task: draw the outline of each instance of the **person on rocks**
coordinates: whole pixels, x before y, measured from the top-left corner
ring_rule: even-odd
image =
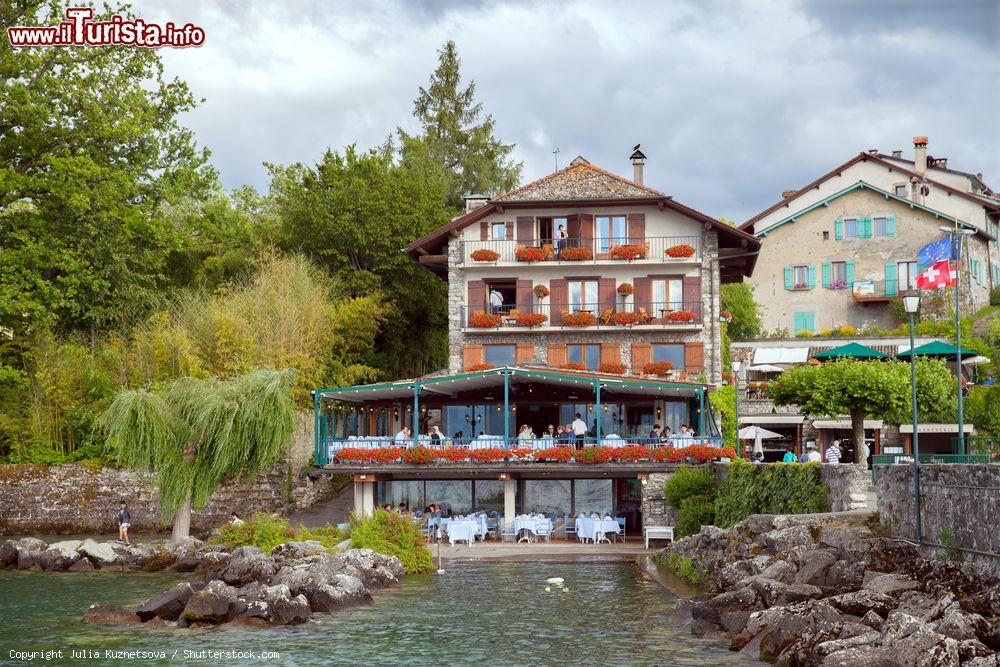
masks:
[[[797,463],[799,460],[795,454],[791,445],[790,444],[787,448],[782,460],[785,463]]]
[[[126,499],[122,498],[119,503],[119,510],[117,516],[117,522],[119,530],[119,535],[118,542],[123,543],[127,546],[131,546],[128,534],[128,529],[132,521],[132,516],[129,508]]]
[[[840,441],[838,440],[833,440],[830,447],[825,451],[826,462],[832,464],[836,465],[840,463],[841,456]]]

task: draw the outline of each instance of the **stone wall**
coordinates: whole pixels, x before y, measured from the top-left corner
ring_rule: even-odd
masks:
[[[870,472],[861,469],[857,466],[844,464],[839,465],[821,464],[821,477],[827,489],[831,507],[830,511],[836,512],[863,509],[875,509],[868,507],[868,490],[871,485]]]
[[[956,546],[960,546],[965,561],[985,574],[1000,577],[1000,532],[997,528],[996,510],[1000,505],[1000,464],[982,464],[978,465],[920,465],[922,538],[928,554],[948,556],[943,543],[949,541],[947,532],[952,530]],[[907,539],[915,538],[913,465],[878,466],[876,484],[879,515],[895,536]]]
[[[676,509],[664,503],[664,485],[671,475],[670,471],[662,473],[650,473],[646,483],[642,488],[641,508],[644,526],[676,526]]]

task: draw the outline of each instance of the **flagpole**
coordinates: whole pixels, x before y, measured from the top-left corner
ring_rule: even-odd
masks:
[[[957,379],[957,390],[958,454],[965,455],[964,421],[962,381],[963,375],[961,353],[961,318],[960,314],[961,306],[960,296],[961,274],[960,270],[962,249],[963,235],[958,235],[956,271],[955,296],[956,357]],[[954,234],[958,234],[957,222]]]

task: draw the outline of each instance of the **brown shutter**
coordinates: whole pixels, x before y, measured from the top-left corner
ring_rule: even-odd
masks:
[[[520,244],[527,245],[532,245],[534,238],[534,218],[530,216],[519,216],[517,219],[517,239]]]
[[[520,312],[527,313],[532,312],[532,292],[533,284],[531,280],[521,279],[516,280],[516,295],[515,306]]]
[[[483,346],[479,344],[465,344],[463,352],[464,369],[467,370],[485,363],[485,351]]]
[[[617,343],[600,343],[600,352],[599,363],[602,364],[616,363],[620,361],[620,345]]]
[[[651,362],[652,356],[651,343],[645,343],[637,342],[632,344],[631,348],[632,366],[632,373],[636,374],[640,373],[643,367]]]
[[[695,321],[701,322],[701,279],[699,274],[694,276],[684,276],[682,283],[682,288],[683,308],[692,310],[695,314]]]
[[[616,293],[615,279],[611,278],[599,278],[598,283],[598,299],[600,312],[597,314],[602,317],[608,310],[615,311]]]
[[[503,224],[505,224],[505,239],[514,239],[514,225],[513,221],[507,221]]]
[[[568,352],[566,344],[550,344],[548,347],[547,365],[556,367],[564,365],[568,362]]]
[[[577,214],[567,215],[566,221],[567,219],[566,227],[567,235],[570,240],[570,246],[576,245],[579,241],[581,235],[580,228],[580,216]],[[557,233],[558,229],[555,230]]]
[[[634,308],[637,313],[642,309],[652,318],[656,314],[652,312],[651,295],[651,279],[648,277],[636,277],[633,284],[634,290]]]
[[[531,361],[534,356],[534,345],[529,343],[518,343],[516,346],[516,364],[520,364]]]
[[[550,292],[549,303],[550,309],[549,320],[554,325],[561,325],[561,310],[567,308],[568,296],[568,283],[566,279],[554,279],[550,281]]]
[[[481,234],[481,240],[488,240],[489,236],[489,224],[486,220],[480,222]]]
[[[479,280],[467,282],[468,298],[466,306],[466,321],[471,324],[471,318],[474,313],[485,309],[484,281]]]
[[[593,240],[595,235],[594,222],[594,216],[591,214],[580,214],[580,237],[582,238],[581,245],[589,249],[592,253],[596,251]]]
[[[637,243],[645,241],[645,214],[629,214],[627,224],[628,241],[631,243]]]
[[[684,358],[685,370],[691,373],[699,374],[704,372],[704,344],[700,342],[695,343],[685,343],[684,348]]]

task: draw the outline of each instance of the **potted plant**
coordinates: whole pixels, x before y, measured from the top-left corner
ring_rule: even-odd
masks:
[[[560,252],[559,259],[567,261],[584,261],[592,259],[592,255],[589,249],[585,247],[568,247],[562,249]]]
[[[686,244],[678,244],[668,247],[665,251],[665,255],[671,258],[687,258],[692,257],[695,253],[695,249],[692,245]]]
[[[671,311],[668,315],[668,320],[673,323],[686,323],[694,321],[695,317],[695,313],[689,309]]]
[[[559,366],[560,369],[569,370],[585,371],[586,367],[582,364],[575,362],[568,362]]]
[[[614,313],[613,320],[614,324],[622,326],[631,326],[637,324],[640,318],[639,313],[634,311],[621,311]]]
[[[633,285],[629,283],[620,283],[617,288],[617,293],[622,296],[628,296],[633,294],[634,290]]]
[[[641,370],[641,375],[649,375],[661,377],[669,377],[674,369],[674,367],[672,363],[668,361],[646,363]]]
[[[562,321],[565,326],[578,327],[587,327],[596,325],[596,318],[593,313],[586,311],[573,312],[565,311],[562,314]]]
[[[540,325],[547,320],[547,316],[542,313],[523,313],[519,312],[516,317],[516,322],[517,326],[528,327],[532,327]]]
[[[622,259],[630,261],[647,257],[649,250],[649,244],[645,243],[612,245],[609,251],[609,257],[616,259]]]
[[[484,311],[477,311],[470,317],[470,326],[477,328],[490,328],[499,327],[502,323],[502,315],[495,313],[488,313]]]
[[[544,299],[550,295],[550,290],[546,285],[542,284],[537,284],[533,287],[533,291],[536,297],[540,299]]]
[[[478,249],[471,253],[471,258],[477,262],[497,262],[500,258],[500,254],[493,250],[484,248],[482,249]]]
[[[623,375],[626,373],[627,369],[626,365],[621,362],[604,362],[598,366],[598,371],[601,373],[617,375]]]
[[[515,258],[519,261],[530,263],[544,261],[552,258],[551,251],[547,247],[529,246],[519,245],[515,250]]]

